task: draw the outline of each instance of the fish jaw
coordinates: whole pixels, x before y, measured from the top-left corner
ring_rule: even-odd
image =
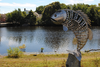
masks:
[[[63,23],[62,22],[56,21],[56,20],[51,18],[51,21],[55,24],[59,25]]]

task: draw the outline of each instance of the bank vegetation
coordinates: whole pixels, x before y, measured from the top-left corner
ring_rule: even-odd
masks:
[[[6,57],[0,58],[0,67],[66,67],[65,64],[66,66],[66,61],[68,57],[68,54],[56,54],[46,55],[42,53],[42,54],[33,55],[35,54],[26,55],[22,55],[22,57],[18,58],[9,58],[5,56]],[[88,53],[82,53],[81,67],[100,67],[100,52],[90,52]]]
[[[97,4],[99,5],[92,5],[81,3],[76,4],[72,5],[71,4],[67,5],[63,3],[57,2],[55,2],[51,3],[47,5],[43,6],[44,5],[40,5],[38,8],[37,6],[35,11],[29,10],[31,11],[27,11],[29,12],[27,15],[25,11],[21,11],[21,9],[20,8],[16,9],[13,11],[9,13],[7,13],[5,19],[6,17],[6,22],[11,22],[13,24],[18,25],[22,25],[20,26],[25,25],[41,25],[48,26],[46,25],[52,26],[50,25],[55,25],[51,20],[50,18],[53,13],[60,9],[67,9],[76,10],[74,11],[80,10],[85,13],[87,14],[91,21],[91,25],[94,26],[100,26],[100,3]],[[39,14],[37,15],[43,15],[40,17],[35,14],[35,13]],[[1,18],[2,18],[1,14],[0,17]]]

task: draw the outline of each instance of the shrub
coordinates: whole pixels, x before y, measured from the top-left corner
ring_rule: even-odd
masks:
[[[19,46],[20,49],[25,49],[26,47],[24,43],[22,46]]]
[[[7,50],[8,56],[6,57],[11,58],[20,58],[18,57],[22,56],[23,52],[21,51],[20,50],[18,47],[11,48],[11,47],[8,49]]]
[[[41,52],[43,52],[44,48],[41,48]]]

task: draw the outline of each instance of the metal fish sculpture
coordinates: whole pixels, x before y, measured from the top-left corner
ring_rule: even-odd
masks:
[[[69,29],[72,30],[75,35],[74,41],[75,40],[78,42],[74,44],[77,44],[77,50],[79,50],[79,51],[83,48],[86,43],[88,39],[91,40],[93,36],[92,33],[91,28],[90,30],[89,25],[91,25],[90,21],[91,23],[91,21],[86,14],[85,14],[79,10],[77,11],[72,10],[68,9],[61,9],[63,10],[59,10],[56,12],[51,16],[51,21],[52,19],[53,23],[58,24],[62,24],[63,26],[63,30],[66,31]]]

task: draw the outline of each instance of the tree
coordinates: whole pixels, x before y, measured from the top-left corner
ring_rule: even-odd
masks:
[[[25,21],[26,13],[21,11],[22,10],[18,8],[18,10],[15,9],[13,12],[9,13],[6,14],[7,18],[7,22],[13,22],[13,24],[20,24],[21,25],[26,23],[24,23]]]
[[[1,19],[1,15],[0,13],[0,17]]]
[[[61,9],[70,9],[70,6],[69,5],[65,5],[63,2],[62,4],[60,4]]]
[[[0,15],[0,24],[1,22],[1,13]]]
[[[17,15],[18,18],[17,19],[18,22],[20,23],[23,18],[22,14],[21,9],[18,8]]]
[[[2,16],[1,15],[0,13],[0,20]]]
[[[36,17],[31,9],[29,12],[29,14],[24,18],[28,21],[25,21],[31,25],[35,25],[36,21]]]
[[[87,10],[87,14],[91,20],[91,25],[97,25],[97,24],[93,22],[97,21],[95,20],[96,14],[95,6],[96,7],[95,5],[91,5]]]
[[[44,25],[55,25],[51,22],[51,18],[50,20],[52,14],[56,11],[60,9],[61,9],[60,4],[59,2],[54,2],[46,6],[45,7],[45,8],[42,14],[42,21],[44,21]]]
[[[98,13],[98,11],[96,5],[91,5],[87,10],[87,14],[89,17],[91,21],[91,24],[92,26],[97,25],[99,24],[100,26],[99,19],[100,19],[99,15],[100,15],[100,13]]]
[[[38,6],[40,7],[36,7],[36,11],[37,13],[42,14],[43,11],[45,6]]]
[[[100,7],[100,3],[98,3],[99,8]]]
[[[7,20],[5,21],[9,22],[13,22],[12,18],[12,14],[11,13],[7,13],[6,16],[7,16]]]
[[[22,24],[26,24],[25,21],[25,17],[27,16],[26,12],[22,11],[24,12],[21,12],[21,18],[20,22],[21,26]]]
[[[90,5],[86,4],[82,3],[84,4],[75,4],[72,6],[73,10],[80,10],[85,13],[86,13],[86,9],[87,10],[89,6]]]
[[[71,10],[77,10],[76,6],[78,5],[74,4],[72,7],[73,9]]]
[[[12,15],[12,19],[14,22],[14,23],[18,21],[18,11],[16,9],[11,13]]]

